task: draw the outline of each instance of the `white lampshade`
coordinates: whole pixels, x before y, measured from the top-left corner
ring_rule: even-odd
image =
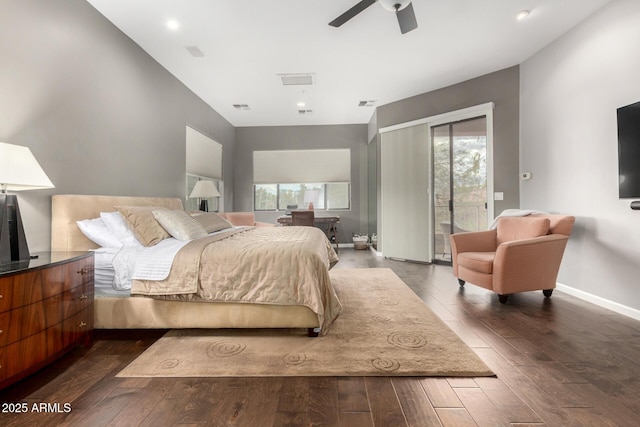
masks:
[[[189,197],[192,198],[199,198],[204,199],[221,196],[218,190],[214,185],[213,181],[207,180],[201,180],[197,181]]]
[[[7,190],[12,191],[32,190],[37,189],[54,188],[54,186],[33,155],[28,147],[19,146],[0,142],[0,189],[3,191]]]

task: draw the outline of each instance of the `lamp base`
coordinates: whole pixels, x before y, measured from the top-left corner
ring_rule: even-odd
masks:
[[[201,211],[208,212],[208,200],[204,199],[202,199],[200,203],[200,209]]]
[[[18,204],[17,195],[0,194],[0,264],[7,264],[12,262],[29,260],[30,256]]]

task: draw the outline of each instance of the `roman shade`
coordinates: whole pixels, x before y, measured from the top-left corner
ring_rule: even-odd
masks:
[[[189,126],[186,126],[186,171],[190,174],[222,180],[222,145],[205,135]]]
[[[321,150],[288,150],[254,151],[253,162],[253,176],[254,184],[320,183],[327,183],[350,182],[350,167],[351,161],[349,149],[325,149]]]

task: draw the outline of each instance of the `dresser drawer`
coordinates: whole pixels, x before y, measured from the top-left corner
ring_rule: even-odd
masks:
[[[4,368],[6,378],[9,378],[20,373],[25,370],[43,361],[47,358],[47,332],[43,331],[35,335],[28,337],[4,347],[6,354]]]
[[[64,288],[64,278],[65,266],[61,265],[45,269],[30,271],[23,274],[4,277],[0,279],[0,312],[2,312],[21,307],[62,293]]]
[[[91,332],[93,328],[93,306],[92,306],[64,320],[62,332],[62,338],[63,346],[66,347],[79,342],[83,341],[83,337],[88,336]]]
[[[0,382],[2,382],[6,377],[6,347],[4,347],[0,346]]]
[[[1,323],[0,328],[3,332],[0,340],[6,340],[5,345],[13,343],[18,341],[24,337],[28,337],[36,334],[46,329],[47,325],[45,303],[45,301],[38,301],[38,302],[3,313],[7,315],[0,318]]]
[[[69,263],[64,266],[65,272],[64,291],[70,290],[79,286],[93,281],[94,271],[94,264],[93,257],[88,257]]]

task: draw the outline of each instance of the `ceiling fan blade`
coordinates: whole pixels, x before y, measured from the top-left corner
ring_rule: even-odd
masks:
[[[330,22],[329,25],[335,27],[339,27],[357,15],[376,2],[376,0],[362,0],[337,18]]]
[[[396,12],[397,17],[400,29],[402,34],[409,32],[417,28],[418,26],[412,3],[409,3],[405,8]]]

